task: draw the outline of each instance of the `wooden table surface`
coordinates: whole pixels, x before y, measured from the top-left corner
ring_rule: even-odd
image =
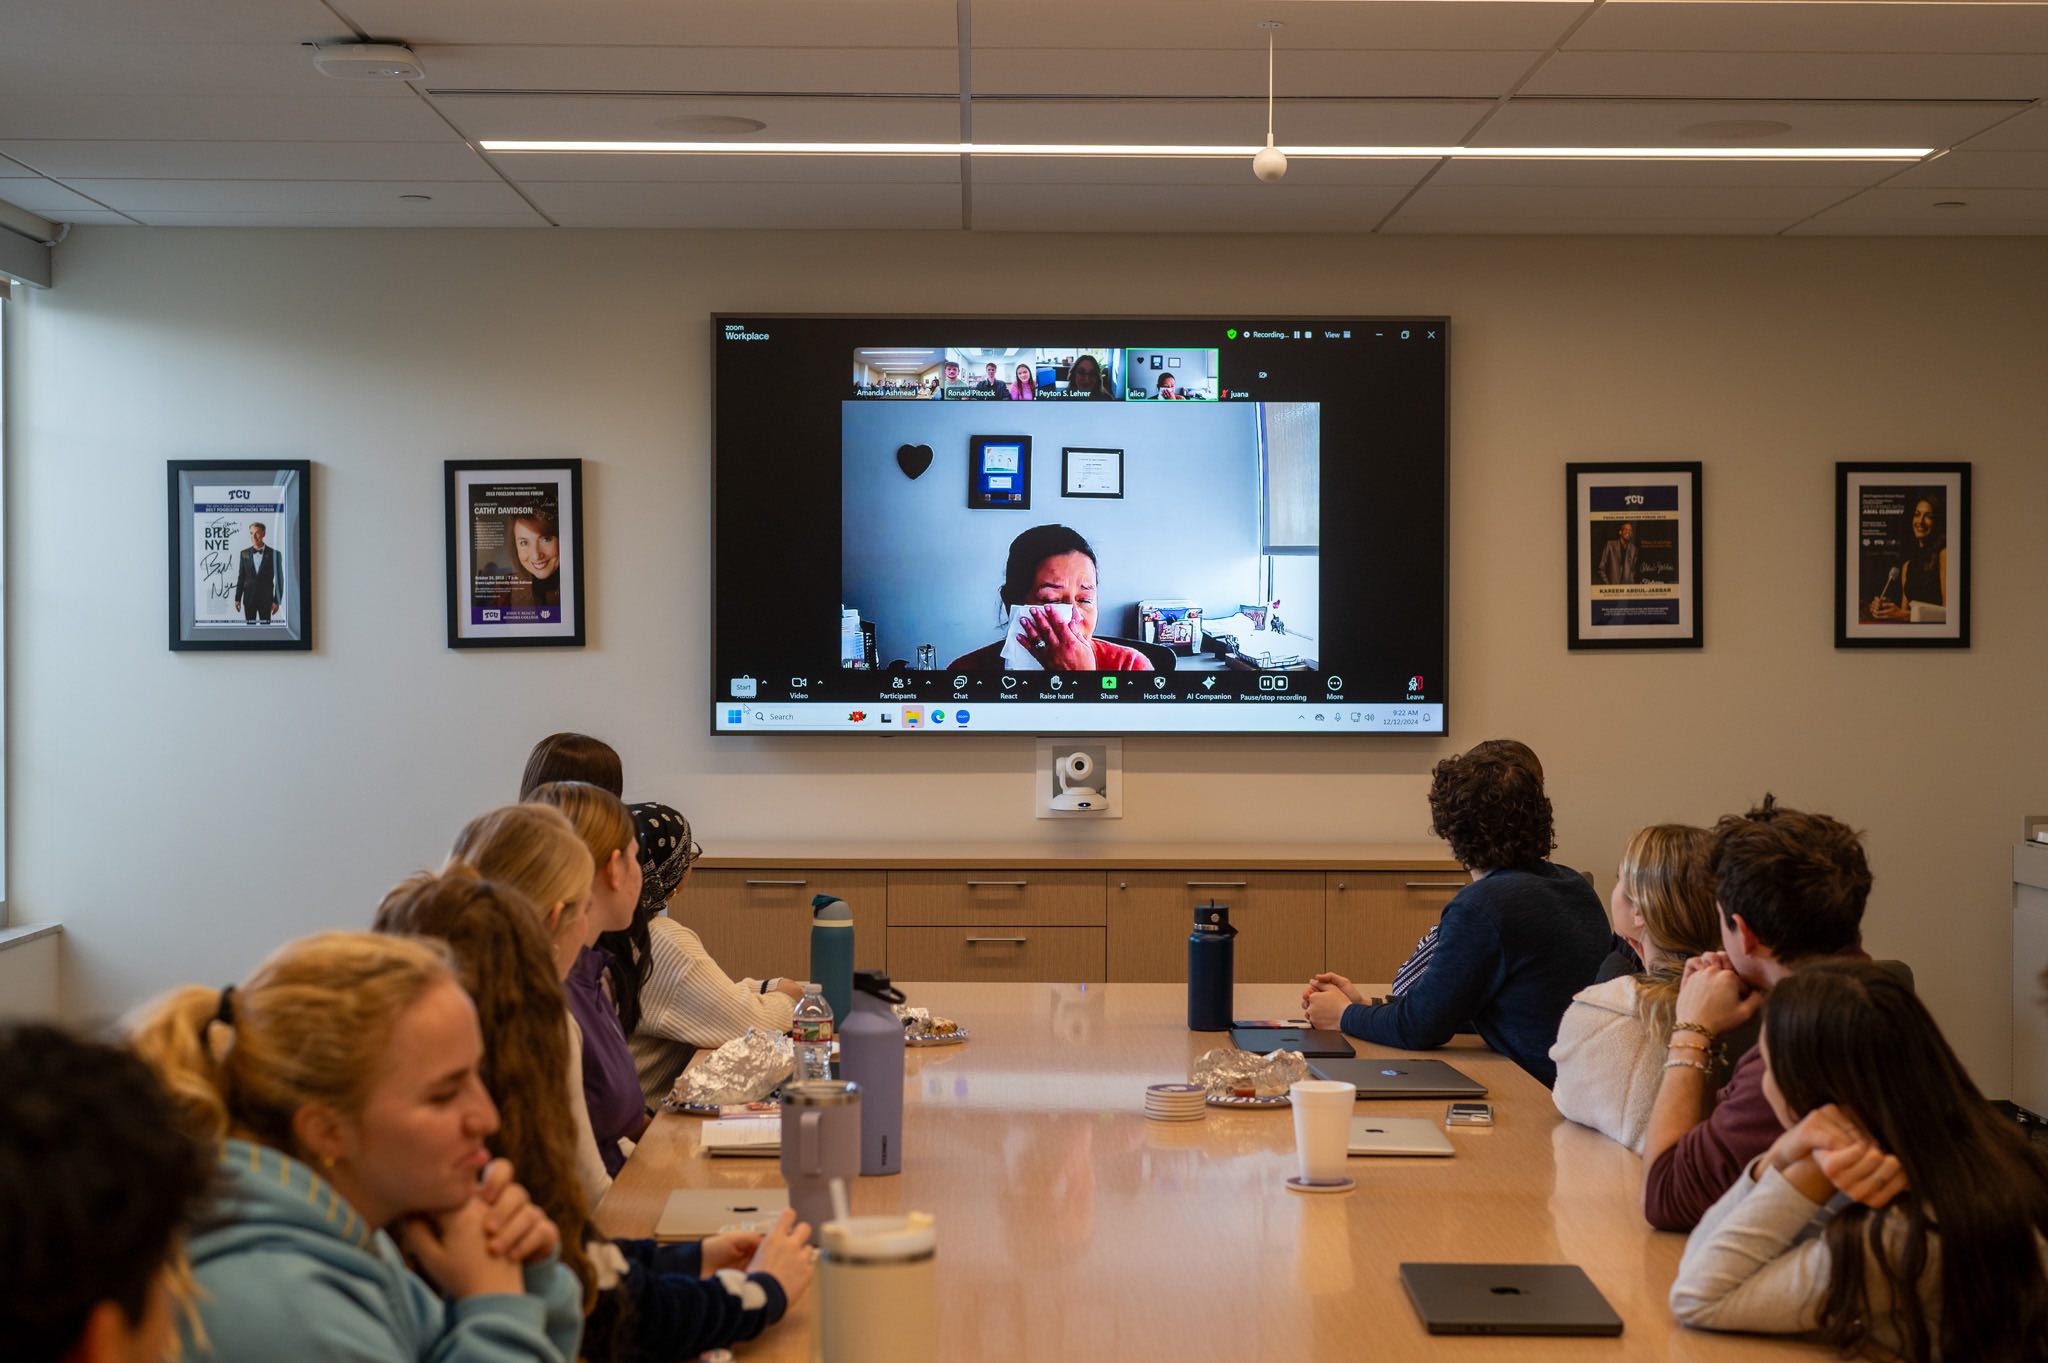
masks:
[[[1828,1358],[1818,1345],[1684,1331],[1665,1304],[1684,1239],[1651,1231],[1640,1217],[1641,1162],[1625,1148],[1557,1116],[1546,1089],[1472,1037],[1446,1048],[1445,1058],[1490,1088],[1495,1126],[1452,1130],[1452,1160],[1351,1159],[1355,1193],[1308,1197],[1283,1188],[1296,1165],[1290,1112],[1212,1109],[1203,1123],[1159,1124],[1142,1115],[1146,1084],[1186,1079],[1190,1061],[1228,1036],[1187,1032],[1183,985],[903,984],[912,1001],[961,1022],[974,1038],[962,1046],[908,1050],[903,1173],[856,1181],[855,1213],[931,1211],[937,1218],[942,1363],[1022,1360],[1299,1361],[1327,1357],[1515,1360]],[[1428,1337],[1397,1279],[1402,1261],[1572,1262],[1584,1268],[1626,1324],[1619,1339]],[[660,1115],[595,1215],[599,1230],[615,1237],[648,1236],[672,1187],[780,1186],[775,1162],[700,1157],[697,1119]],[[807,1360],[815,1290],[742,1358]],[[1298,1009],[1298,986],[1238,985],[1237,1016],[1288,1016]],[[1360,1111],[1442,1120],[1444,1100],[1360,1103]]]

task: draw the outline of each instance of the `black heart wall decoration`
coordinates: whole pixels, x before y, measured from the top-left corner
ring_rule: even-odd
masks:
[[[927,445],[920,444],[916,445],[905,444],[899,447],[896,456],[898,465],[908,478],[914,480],[921,476],[933,463],[933,450]]]

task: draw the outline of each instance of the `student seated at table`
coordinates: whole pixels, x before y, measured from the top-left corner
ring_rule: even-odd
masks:
[[[156,1074],[131,1052],[39,1024],[0,1027],[0,1339],[13,1363],[155,1363],[168,1358],[175,1332],[173,1280],[182,1268],[179,1227],[202,1206],[212,1175],[212,1154],[188,1135]]]
[[[2048,1168],[2022,1133],[1983,1098],[1923,1005],[1899,978],[1872,963],[1833,961],[1803,967],[1770,990],[1760,1046],[1761,1090],[1785,1129],[1705,1214],[1687,1244],[1669,1299],[1681,1322],[1708,1329],[1816,1334],[1847,1356],[1983,1362],[2048,1359]]]
[[[179,988],[145,1008],[133,1044],[174,1097],[186,1128],[216,1148],[217,1195],[192,1232],[188,1249],[197,1292],[183,1331],[183,1356],[227,1363],[271,1363],[286,1359],[346,1359],[356,1363],[562,1363],[577,1357],[582,1321],[577,1281],[558,1259],[555,1227],[485,1144],[500,1120],[478,1074],[484,1049],[475,1010],[440,950],[420,942],[366,934],[330,933],[293,942],[271,955],[240,986]]]
[[[1598,895],[1578,872],[1547,860],[1553,847],[1552,812],[1533,753],[1513,740],[1491,740],[1437,764],[1429,797],[1433,833],[1445,839],[1472,879],[1443,910],[1433,957],[1403,995],[1370,1002],[1348,978],[1328,972],[1313,976],[1302,1003],[1313,1024],[1379,1044],[1410,1050],[1442,1046],[1461,1030],[1473,1030],[1547,1086],[1556,1076],[1548,1051],[1557,1038],[1559,1021],[1576,991],[1591,983],[1612,939]]]
[[[581,1032],[583,1093],[595,1138],[609,1174],[615,1176],[625,1160],[618,1143],[621,1139],[637,1141],[652,1116],[642,1095],[634,1059],[615,1007],[606,993],[607,954],[593,945],[582,946],[563,982],[569,1006]],[[642,874],[633,818],[617,797],[586,782],[546,782],[528,795],[531,802],[557,808],[566,816],[592,856],[595,868],[586,914],[585,940],[594,943],[600,935],[628,929],[641,898]]]
[[[1712,1082],[1730,1040],[1752,1024],[1770,990],[1803,966],[1834,956],[1861,957],[1861,921],[1872,877],[1857,833],[1833,817],[1780,807],[1769,794],[1759,807],[1716,823],[1710,855],[1723,949],[1688,961],[1677,1000],[1664,1070],[1645,1135],[1645,1215],[1653,1227],[1688,1231],[1733,1182],[1743,1167],[1775,1142],[1782,1128],[1762,1090],[1762,1054],[1750,1046],[1709,1108]]]
[[[1561,1114],[1641,1153],[1652,1106],[1662,1079],[1681,976],[1687,959],[1718,949],[1721,941],[1708,860],[1713,836],[1705,829],[1681,825],[1656,825],[1634,833],[1622,856],[1610,905],[1616,933],[1641,953],[1649,968],[1581,989],[1566,1011],[1550,1056],[1556,1067],[1555,1104]],[[1753,1031],[1727,1043],[1738,1054],[1753,1041]],[[1725,1061],[1717,1076],[1727,1078]]]
[[[753,1029],[783,1034],[791,1029],[794,1006],[803,996],[803,982],[789,979],[733,980],[706,951],[697,933],[664,913],[686,879],[690,867],[701,851],[683,814],[665,805],[650,802],[631,806],[638,837],[642,884],[639,904],[627,931],[606,933],[598,943],[607,952],[610,988],[637,1067],[642,1094],[649,1103],[662,1102],[697,1048],[715,1048]]]
[[[482,1079],[497,1101],[502,1120],[491,1147],[519,1167],[531,1195],[560,1231],[565,1260],[578,1275],[590,1323],[585,1355],[593,1359],[678,1360],[754,1337],[776,1322],[808,1285],[813,1270],[806,1232],[788,1211],[769,1235],[727,1233],[699,1242],[662,1245],[650,1240],[605,1240],[594,1231],[575,1170],[575,1127],[563,1098],[570,1066],[569,1039],[559,1023],[564,1004],[550,949],[533,907],[510,888],[482,879],[460,864],[440,874],[415,876],[388,894],[376,915],[376,931],[437,939],[453,953],[459,975],[476,1004],[485,1046]]]
[[[505,806],[472,820],[458,836],[444,869],[464,864],[485,878],[512,888],[531,906],[549,944],[557,983],[565,982],[587,940],[587,911],[594,861],[562,812],[548,806],[527,803]],[[615,1149],[609,1162],[599,1147],[584,1096],[582,1030],[564,1001],[560,1022],[570,1040],[571,1060],[564,1093],[576,1131],[576,1171],[587,1203],[594,1206],[609,1188],[613,1171],[623,1163],[625,1153]]]
[[[550,735],[538,742],[529,755],[522,775],[519,799],[525,802],[540,785],[560,781],[578,781],[592,784],[616,797],[623,793],[622,764],[618,753],[603,741],[581,733],[563,732]]]

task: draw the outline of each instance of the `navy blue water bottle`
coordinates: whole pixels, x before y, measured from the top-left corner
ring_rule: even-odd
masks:
[[[1228,1031],[1232,1025],[1235,927],[1230,926],[1227,907],[1212,902],[1197,906],[1189,942],[1188,965],[1188,1027],[1195,1031]]]
[[[813,918],[810,939],[810,979],[821,986],[822,995],[831,1008],[835,1024],[843,1025],[851,1010],[854,951],[854,920],[850,905],[833,895],[819,894],[812,900]]]

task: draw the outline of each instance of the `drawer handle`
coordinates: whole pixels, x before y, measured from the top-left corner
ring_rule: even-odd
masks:
[[[806,887],[807,881],[800,879],[783,880],[779,879],[750,879],[743,882],[745,886],[752,887]]]
[[[994,887],[1023,888],[1027,886],[1028,882],[1024,880],[1007,881],[991,880],[970,880],[965,883],[970,888]]]
[[[1244,888],[1248,885],[1246,881],[1239,880],[1237,881],[1189,881],[1184,883],[1187,888]]]
[[[967,944],[1025,944],[1027,939],[1023,937],[984,937],[970,936],[965,939]]]
[[[1422,889],[1450,889],[1459,890],[1467,887],[1468,882],[1406,882],[1404,887],[1411,890]]]

